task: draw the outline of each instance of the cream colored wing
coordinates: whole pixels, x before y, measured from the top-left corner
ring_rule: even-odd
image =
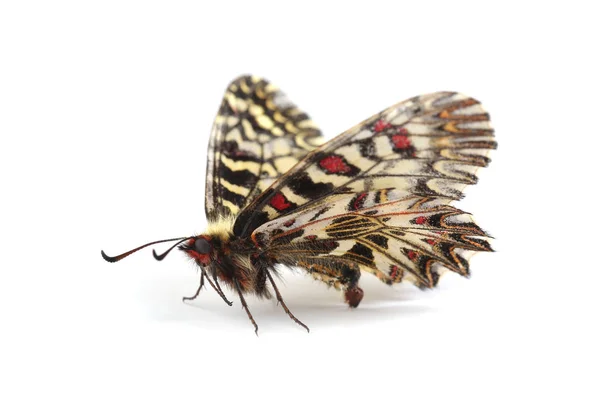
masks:
[[[439,92],[413,98],[393,106],[366,120],[313,151],[280,178],[269,188],[257,197],[240,213],[235,222],[234,233],[237,237],[248,237],[253,231],[269,221],[300,211],[313,208],[316,203],[327,201],[340,194],[358,194],[385,189],[393,189],[419,196],[459,199],[465,186],[476,182],[475,170],[488,164],[487,152],[496,147],[488,115],[477,101],[461,94],[450,92]]]
[[[397,283],[404,280],[423,288],[430,288],[436,285],[440,276],[444,271],[449,270],[464,276],[469,276],[469,256],[476,251],[492,251],[486,239],[487,234],[476,225],[470,215],[448,204],[452,200],[446,197],[420,197],[401,190],[379,190],[355,194],[339,194],[311,208],[294,212],[267,223],[255,230],[252,237],[257,246],[263,248],[270,257],[285,265],[303,267],[311,271],[326,271],[327,275],[334,276],[336,270],[344,271],[343,266],[353,266],[373,274],[388,284]]]
[[[264,79],[252,76],[242,76],[235,80],[228,86],[212,129],[208,152],[206,188],[206,214],[209,221],[214,223],[224,219],[232,219],[260,193],[307,154],[323,142],[321,133],[307,115],[290,102],[281,91]]]

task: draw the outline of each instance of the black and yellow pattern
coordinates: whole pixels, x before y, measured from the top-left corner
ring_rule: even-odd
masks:
[[[224,218],[233,217],[274,181],[293,166],[309,152],[323,142],[321,133],[307,115],[287,100],[284,94],[266,80],[250,76],[242,76],[231,83],[226,92],[213,126],[208,152],[206,188],[206,213],[209,221],[214,222]]]

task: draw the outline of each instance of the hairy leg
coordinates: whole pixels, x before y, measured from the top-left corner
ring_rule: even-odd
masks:
[[[220,286],[216,278],[216,274],[214,277],[216,284],[211,280],[206,271],[204,267],[200,266],[201,273],[201,277],[200,284],[195,294],[191,297],[183,297],[181,301],[190,301],[196,299],[204,285],[204,280],[206,279],[212,287],[229,306],[232,306],[233,303],[227,299]]]
[[[272,277],[270,273],[267,269],[265,269],[266,275],[274,290],[278,301],[281,305],[290,318],[303,327],[308,331],[306,332],[310,332],[310,330],[307,326],[294,316],[285,303]]]
[[[242,304],[242,306],[246,312],[251,322],[255,328],[255,334],[258,335],[258,326],[249,310],[248,306],[242,292],[239,282],[235,279],[233,281],[236,289],[240,298],[240,300]]]
[[[204,285],[204,283],[205,273],[203,269],[201,272],[201,277],[199,286],[197,290],[193,296],[189,297],[184,297],[183,296],[182,301],[190,301],[195,300],[198,296],[200,292]]]

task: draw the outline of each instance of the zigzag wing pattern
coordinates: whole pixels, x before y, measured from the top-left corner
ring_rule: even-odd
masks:
[[[421,197],[399,190],[380,190],[354,194],[342,194],[307,210],[295,212],[267,223],[256,230],[252,236],[254,242],[280,263],[304,267],[311,272],[318,270],[321,275],[333,275],[338,265],[353,266],[374,274],[383,281],[390,284],[406,280],[424,288],[430,288],[436,285],[441,274],[448,269],[464,276],[469,276],[468,258],[474,251],[492,251],[485,238],[487,234],[475,224],[470,215],[447,204],[451,199],[443,197]]]
[[[264,79],[252,76],[243,76],[231,82],[225,94],[212,129],[208,152],[206,188],[206,217],[212,223],[224,220],[231,220],[246,206],[275,180],[323,142],[321,133],[307,115],[290,102],[281,91]]]
[[[249,237],[253,231],[269,221],[297,212],[311,209],[321,201],[330,201],[336,195],[375,192],[382,189],[395,189],[408,194],[431,198],[459,199],[465,186],[476,182],[475,170],[488,164],[487,152],[496,147],[488,115],[477,100],[452,92],[439,92],[413,98],[393,106],[366,120],[313,151],[249,204],[238,216],[234,225],[234,234],[238,237]]]

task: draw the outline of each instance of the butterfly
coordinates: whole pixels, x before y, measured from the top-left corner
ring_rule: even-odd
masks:
[[[183,300],[194,300],[207,282],[228,305],[232,305],[221,287],[222,283],[236,293],[256,332],[258,328],[244,297],[250,294],[263,298],[275,297],[289,317],[308,331],[308,327],[295,316],[286,305],[274,279],[281,265],[300,270],[342,292],[349,307],[357,307],[365,294],[358,284],[362,272],[371,273],[388,285],[409,281],[421,288],[435,288],[442,273],[449,271],[469,276],[469,257],[475,252],[492,252],[487,235],[468,214],[450,204],[460,199],[464,188],[477,182],[476,170],[489,164],[488,152],[497,147],[489,117],[477,100],[455,92],[440,92],[414,97],[390,107],[326,142],[314,122],[270,82],[254,76],[241,76],[228,85],[213,126],[208,147],[205,208],[208,225],[204,234],[151,242],[114,257],[100,253],[107,262],[116,262],[145,247],[165,242],[177,242],[162,254],[152,253],[160,261],[176,246],[195,262],[200,271],[200,284],[195,294]]]

